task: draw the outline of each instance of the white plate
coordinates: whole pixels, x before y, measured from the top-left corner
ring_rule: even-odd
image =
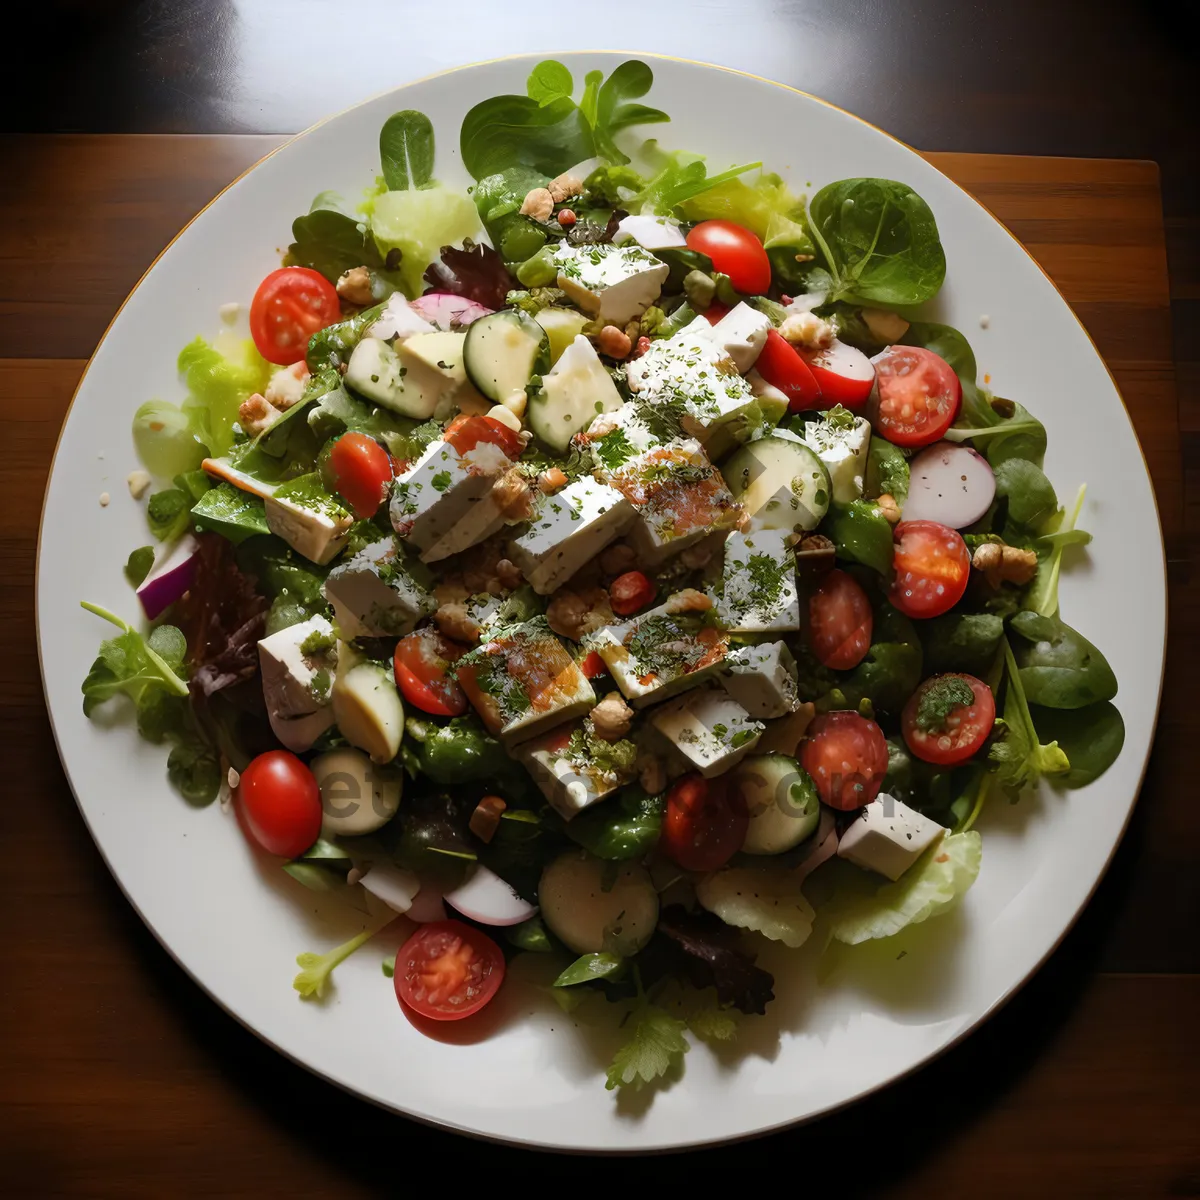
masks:
[[[491,1137],[557,1148],[631,1150],[705,1143],[761,1132],[822,1113],[893,1081],[959,1039],[1011,995],[1056,945],[1088,899],[1113,854],[1136,796],[1154,728],[1164,652],[1165,602],[1163,551],[1152,490],[1133,430],[1108,372],[1062,297],[1011,236],[966,193],[903,145],[847,114],[801,93],[737,72],[657,57],[651,102],[673,115],[672,124],[651,129],[668,145],[706,153],[714,170],[752,156],[787,175],[798,190],[847,176],[885,176],[912,184],[936,213],[949,265],[948,279],[930,314],[965,331],[998,392],[1024,401],[1049,429],[1047,472],[1065,498],[1085,479],[1090,487],[1081,524],[1096,535],[1086,559],[1074,562],[1061,587],[1064,615],[1107,653],[1119,680],[1128,740],[1116,766],[1086,791],[1029,798],[1013,809],[997,801],[983,816],[984,862],[977,884],[956,913],[921,927],[897,949],[849,957],[818,987],[811,955],[764,954],[779,996],[766,1019],[744,1019],[739,1052],[716,1056],[700,1045],[688,1055],[685,1076],[666,1089],[618,1099],[601,1085],[612,1035],[576,1027],[531,987],[508,989],[484,1029],[455,1030],[459,1044],[424,1038],[403,1019],[379,964],[402,932],[396,927],[338,969],[335,993],[325,1006],[301,1002],[289,988],[298,951],[331,947],[361,927],[361,914],[326,908],[252,851],[219,807],[194,812],[167,787],[161,750],[82,716],[79,684],[108,628],[77,606],[85,597],[133,618],[137,605],[121,573],[128,550],[147,541],[143,513],[127,494],[123,478],[135,464],[129,432],[132,410],[147,397],[182,398],[174,361],[184,341],[216,331],[219,304],[247,300],[289,239],[290,223],[323,188],[356,197],[378,172],[378,129],[394,110],[412,107],[428,112],[438,133],[437,175],[446,182],[467,184],[457,153],[458,123],[472,103],[501,92],[523,92],[532,56],[482,64],[423,80],[345,112],[292,141],[228,189],[177,238],[130,297],[91,360],[62,433],[47,494],[40,543],[37,608],[44,684],[59,750],[87,824],[122,889],[163,944],[221,1005],[283,1053],[344,1088],[405,1114]],[[577,81],[594,66],[610,70],[626,55],[566,54]]]

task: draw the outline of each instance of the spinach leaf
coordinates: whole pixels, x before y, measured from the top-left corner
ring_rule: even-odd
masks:
[[[564,99],[571,99],[574,89],[574,81],[569,69],[563,64],[555,60],[545,60],[534,67],[527,81],[527,92],[530,98],[538,102],[543,107],[553,102]]]
[[[432,124],[425,114],[415,110],[404,110],[389,117],[381,129],[379,143],[383,177],[389,190],[406,190],[424,187],[432,180],[435,152],[435,139]]]
[[[869,445],[866,475],[866,499],[876,499],[883,494],[890,494],[902,508],[908,494],[910,478],[909,462],[901,450],[883,437],[871,437]]]
[[[143,546],[131,552],[124,569],[125,576],[131,585],[136,588],[144,581],[152,568],[156,552],[152,546]]]
[[[630,158],[617,148],[613,140],[615,134],[633,125],[669,122],[670,118],[664,111],[634,102],[649,93],[653,80],[653,73],[647,64],[638,60],[628,60],[618,66],[599,88],[596,100],[595,116],[592,123],[597,154],[621,166],[630,162]]]
[[[873,641],[864,659],[848,674],[841,676],[829,693],[818,702],[818,708],[824,711],[831,707],[859,709],[865,698],[874,710],[898,713],[921,682],[923,661],[922,647],[913,623],[889,604],[883,602],[874,614]]]
[[[964,386],[962,407],[957,424],[944,434],[945,440],[960,442],[970,440],[985,457],[994,469],[1007,459],[1024,459],[1037,466],[1042,466],[1047,446],[1047,436],[1044,426],[1019,403],[995,399],[983,389]]]
[[[1056,616],[1046,616],[1030,611],[1021,611],[1011,618],[1010,627],[1020,639],[1013,648],[1022,686],[1029,703],[1056,709],[1075,709],[1113,698],[1118,690],[1117,680],[1104,655],[1087,639]]]
[[[902,344],[923,347],[939,355],[948,363],[964,383],[969,383],[973,389],[977,379],[977,365],[973,350],[965,336],[953,327],[937,323],[925,322],[913,322],[902,340]]]
[[[284,596],[305,610],[306,616],[326,611],[326,604],[322,594],[322,588],[328,569],[320,567],[299,555],[277,536],[253,536],[239,545],[236,554],[237,565],[244,574],[254,577],[258,592],[273,600]]]
[[[629,786],[614,798],[590,807],[566,824],[565,832],[574,841],[599,858],[616,861],[640,859],[652,850],[659,840],[664,810],[664,796],[650,796],[637,786]]]
[[[336,369],[347,363],[354,348],[361,339],[366,329],[379,317],[383,307],[381,303],[362,311],[347,319],[318,331],[310,338],[306,353],[306,362],[315,377],[328,369]]]
[[[236,544],[256,535],[269,533],[263,500],[239,489],[226,481],[222,481],[203,495],[191,510],[196,529],[201,532],[210,531],[217,533]]]
[[[865,565],[886,576],[891,570],[893,561],[893,534],[892,527],[874,502],[859,499],[846,504],[833,503],[830,508],[822,529],[835,544],[838,557]]]
[[[540,916],[535,916],[517,925],[506,927],[503,932],[507,941],[518,950],[536,953],[548,953],[554,951],[555,945]]]
[[[168,757],[167,768],[169,780],[189,804],[197,806],[205,806],[215,800],[219,792],[222,776],[220,759],[216,749],[199,737],[192,734],[174,745]]]
[[[321,208],[297,218],[292,223],[293,242],[289,245],[286,260],[288,264],[308,267],[317,271],[335,285],[342,274],[354,267],[365,266],[369,269],[373,297],[380,302],[401,287],[401,272],[387,266],[374,239],[365,226],[350,216],[334,210]],[[329,330],[325,330],[313,335],[313,342]]]
[[[175,541],[188,530],[190,517],[191,497],[185,490],[178,486],[152,493],[147,504],[147,520],[152,534],[159,540],[165,542]]]
[[[1070,771],[1054,780],[1068,788],[1083,787],[1101,776],[1115,761],[1124,747],[1125,729],[1121,714],[1111,702],[1103,701],[1078,709],[1031,708],[1035,722],[1042,733],[1058,742],[1070,759]]]
[[[553,987],[567,987],[604,978],[616,978],[626,970],[626,961],[620,956],[603,952],[585,954],[579,957],[554,980]]]
[[[946,264],[934,217],[927,204],[905,184],[883,179],[859,178],[840,181],[823,187],[810,201],[809,218],[813,239],[834,282],[830,300],[846,299],[891,306],[919,304],[937,294],[945,277]]]
[[[1006,458],[993,467],[997,498],[1007,501],[1007,520],[1021,530],[1030,531],[1039,529],[1058,512],[1058,500],[1053,486],[1040,467],[1023,458]]]
[[[1004,633],[1004,622],[1000,616],[989,613],[950,612],[940,617],[920,622],[920,634],[924,649],[926,671],[931,674],[950,672],[964,672],[983,678],[991,668]]]

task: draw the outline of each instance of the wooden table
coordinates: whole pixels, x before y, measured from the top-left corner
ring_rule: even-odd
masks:
[[[6,748],[7,877],[0,918],[5,969],[0,994],[0,1138],[3,1190],[15,1196],[78,1194],[130,1197],[236,1192],[365,1195],[394,1184],[398,1163],[446,1152],[489,1172],[548,1168],[548,1158],[473,1143],[404,1122],[342,1094],[276,1055],[211,1003],[162,950],[123,899],[85,831],[59,765],[42,701],[32,615],[36,529],[55,438],[85,361],[122,298],[173,233],[227,181],[278,142],[273,136],[7,136],[0,247],[0,404],[6,500],[0,511],[0,722]],[[692,1161],[708,1166],[788,1169],[803,1187],[824,1164],[848,1189],[895,1197],[1195,1195],[1200,1187],[1200,958],[1200,819],[1191,801],[1200,719],[1188,687],[1200,642],[1200,591],[1190,579],[1187,510],[1196,517],[1195,475],[1185,496],[1157,167],[1148,162],[930,153],[928,158],[976,194],[1027,245],[1074,305],[1117,377],[1152,469],[1170,560],[1171,646],[1159,733],[1141,802],[1112,868],[1078,926],[1028,987],[993,1021],[940,1061],[871,1101],[815,1125]]]

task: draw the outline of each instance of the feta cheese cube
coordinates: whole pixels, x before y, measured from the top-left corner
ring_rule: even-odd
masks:
[[[306,750],[333,722],[330,693],[337,661],[336,640],[332,625],[322,616],[318,615],[259,640],[258,649],[264,696],[272,729],[283,744],[293,751]]]
[[[343,638],[402,636],[412,630],[419,620],[434,611],[436,603],[432,595],[432,580],[420,563],[412,561],[394,539],[387,538],[366,547],[348,561],[333,568],[322,587],[325,598],[332,606]]]
[[[271,532],[282,539],[298,553],[321,566],[328,563],[339,553],[348,537],[353,520],[351,514],[321,487],[315,474],[300,477],[280,486],[264,498],[266,523]]]
[[[610,744],[596,736],[589,717],[579,722],[563,726],[523,744],[519,756],[552,807],[567,821],[589,805],[607,796],[636,777],[637,746],[631,739],[622,739]]]
[[[430,551],[472,509],[473,505],[488,495],[495,480],[513,465],[496,444],[481,441],[464,455],[442,439],[432,442],[414,464],[395,481],[389,509],[391,522],[397,533],[420,551]]]
[[[943,835],[944,827],[887,794],[883,793],[862,809],[857,818],[841,835],[837,852],[839,856],[867,870],[875,871],[893,881],[899,879],[924,851]]]
[[[634,509],[619,491],[586,476],[543,498],[526,532],[511,544],[510,557],[523,573],[535,592],[544,596],[554,591],[627,529],[634,519]]]
[[[495,481],[487,493],[478,499],[473,500],[463,516],[453,524],[439,540],[421,554],[421,561],[428,563],[436,562],[463,551],[497,533],[507,524],[517,524],[532,516],[533,510],[530,490],[519,468],[511,468]]]
[[[756,744],[764,729],[763,724],[751,718],[746,710],[722,688],[700,690],[656,709],[649,719],[651,727],[669,742],[685,765],[684,770],[698,770],[706,779],[724,773],[744,757]]]
[[[686,246],[686,240],[678,225],[665,219],[647,215],[630,215],[622,219],[618,224],[614,240],[621,244],[630,239],[649,251]]]
[[[558,285],[584,311],[606,323],[622,326],[643,313],[659,296],[670,268],[639,246],[618,246],[610,244],[573,245],[563,242],[553,251],[552,260],[558,272]]]
[[[744,533],[732,532],[725,542],[723,576],[717,588],[716,603],[721,622],[734,633],[759,633],[800,629],[800,614],[793,555],[786,542],[786,530],[764,529]]]
[[[597,703],[593,689],[559,639],[553,633],[543,616],[501,629],[457,662],[456,672],[458,680],[487,728],[509,747],[587,712]]]
[[[745,375],[750,371],[762,350],[772,326],[770,319],[763,313],[743,301],[738,303],[711,328],[710,337],[732,360],[740,372]]]
[[[779,718],[795,710],[799,703],[797,669],[793,656],[783,641],[742,646],[728,654],[723,682],[727,691],[752,717],[764,719]]]
[[[872,426],[866,418],[839,411],[831,420],[827,413],[818,420],[806,422],[804,440],[817,454],[829,472],[833,499],[839,503],[848,503],[862,496]]]
[[[616,471],[606,472],[607,481],[627,498],[638,516],[628,540],[642,563],[652,568],[710,534],[734,528],[742,512],[720,474],[698,442],[689,439],[669,443],[626,461]]]
[[[664,605],[637,615],[623,623],[597,630],[585,639],[585,648],[599,654],[623,694],[634,708],[641,708],[694,686],[714,676],[722,668],[728,645],[728,635],[708,619],[708,613],[672,612],[670,600]]]

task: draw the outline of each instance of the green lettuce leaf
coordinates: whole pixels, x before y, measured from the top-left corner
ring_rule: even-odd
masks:
[[[617,1051],[607,1073],[606,1089],[630,1086],[635,1091],[663,1076],[674,1067],[682,1064],[684,1056],[690,1048],[684,1035],[687,1023],[650,1004],[642,996],[626,1027],[633,1030],[631,1039]]]
[[[178,360],[178,369],[185,379],[189,394],[182,406],[183,411],[194,419],[211,457],[226,454],[233,444],[233,429],[241,403],[254,393],[264,391],[273,368],[258,353],[252,341],[221,335],[213,345],[199,336],[181,351]]]

